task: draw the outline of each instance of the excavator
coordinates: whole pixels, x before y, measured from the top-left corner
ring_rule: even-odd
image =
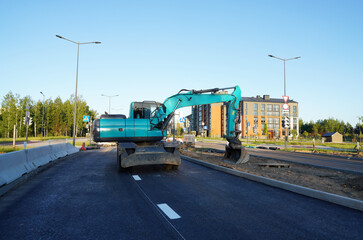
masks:
[[[178,142],[168,142],[164,140],[167,135],[167,127],[174,115],[176,110],[180,108],[199,105],[218,103],[228,103],[228,117],[226,138],[228,142],[224,157],[225,161],[236,163],[242,163],[248,161],[248,156],[239,139],[240,132],[239,128],[240,122],[240,113],[239,106],[242,99],[240,87],[235,85],[235,87],[207,89],[203,90],[192,90],[182,89],[176,94],[169,97],[162,103],[150,101],[136,102],[131,102],[129,117],[121,114],[104,114],[94,121],[93,128],[93,140],[96,142],[117,142],[117,167],[119,171],[139,165],[150,165],[163,164],[172,169],[177,169],[181,162]],[[233,93],[228,93],[228,89],[233,89]]]

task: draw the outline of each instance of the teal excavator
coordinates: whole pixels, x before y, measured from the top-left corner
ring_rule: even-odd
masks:
[[[239,106],[242,99],[239,86],[228,88],[217,88],[201,90],[190,90],[182,89],[176,94],[168,98],[162,103],[150,101],[138,102],[132,102],[130,108],[130,114],[128,119],[125,115],[117,114],[103,114],[100,118],[95,120],[93,126],[93,136],[95,142],[117,142],[117,165],[119,170],[140,165],[145,165],[164,164],[176,170],[181,162],[178,148],[180,143],[174,142],[168,142],[164,140],[167,135],[167,127],[174,115],[177,109],[190,106],[218,103],[228,103],[228,117],[226,138],[228,142],[225,153],[224,158],[228,162],[240,163],[248,161],[248,155],[242,146],[239,139],[240,113]],[[227,92],[228,89],[233,89],[232,93]]]

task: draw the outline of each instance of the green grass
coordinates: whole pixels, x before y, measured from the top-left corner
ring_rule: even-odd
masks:
[[[75,144],[77,146],[82,146],[83,142],[85,143],[85,146],[90,146],[90,144],[89,140],[85,140],[87,141],[76,141]]]
[[[44,141],[58,139],[70,139],[73,137],[67,136],[53,136],[51,137],[43,137],[43,139],[40,137],[28,137],[28,141],[39,141],[43,140]],[[11,138],[0,138],[0,143],[12,143],[13,141],[13,139]],[[16,138],[16,141],[26,141],[26,138],[24,137],[20,137],[22,138]]]
[[[321,143],[321,140],[316,140],[315,142],[315,146],[323,146],[336,148],[347,149],[353,149],[356,145],[356,143]],[[283,139],[278,140],[256,139],[256,143],[254,138],[249,138],[248,143],[249,145],[264,144],[273,144],[284,145],[285,143]],[[305,140],[303,139],[298,141],[296,140],[289,140],[287,144],[288,145],[313,145],[313,142],[310,140]],[[202,137],[198,137],[195,139],[202,140],[209,140],[213,141],[214,140],[225,140],[227,139],[221,138],[211,138],[207,137],[203,138]],[[242,143],[247,143],[247,139],[241,139]]]
[[[13,148],[12,146],[0,146],[0,154],[2,153],[6,153],[16,151],[22,150],[25,148],[21,147],[17,147]]]
[[[22,146],[18,146],[14,148],[11,146],[0,146],[0,154],[5,153],[7,153],[15,151],[23,150],[25,148]],[[77,139],[75,145],[78,146],[82,146],[83,142],[85,142],[85,146],[90,146],[95,145],[91,143],[91,145],[89,144],[89,140],[85,141],[77,141]],[[27,149],[32,148],[33,148],[32,145],[27,145]],[[68,143],[72,144],[72,140],[71,138],[69,142],[68,140]],[[57,139],[61,139],[63,138],[59,138]],[[39,146],[35,146],[33,147],[37,147]],[[25,142],[25,139],[24,140]]]
[[[196,137],[197,140],[227,140],[224,138],[219,138],[205,137]]]
[[[352,150],[338,151],[334,150],[320,149],[315,149],[315,151],[312,150],[314,149],[310,149],[294,148],[289,148],[287,149],[279,149],[282,151],[297,151],[297,152],[301,151],[313,153],[313,152],[317,153],[334,154],[340,153],[349,154],[354,154],[357,152]]]

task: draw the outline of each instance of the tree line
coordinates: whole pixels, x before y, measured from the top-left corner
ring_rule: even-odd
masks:
[[[24,119],[26,116],[26,112],[29,111],[33,122],[29,125],[28,132],[28,136],[36,136],[38,137],[42,135],[42,124],[43,126],[44,136],[73,136],[74,108],[74,94],[70,98],[63,102],[61,98],[57,97],[54,101],[50,98],[46,99],[44,101],[34,101],[29,95],[21,98],[19,94],[13,94],[11,91],[5,95],[1,101],[0,116],[0,138],[12,138],[14,126],[17,128],[16,137],[25,137],[26,131],[26,126],[24,123]],[[77,109],[76,130],[77,136],[85,136],[87,131],[86,124],[83,120],[83,115],[89,115],[93,120],[97,116],[97,112],[91,109],[83,99],[80,96],[77,100]],[[44,112],[44,119],[43,116],[43,110]]]
[[[299,120],[300,131],[300,135],[306,137],[318,137],[327,132],[338,132],[347,137],[355,138],[358,134],[359,136],[363,130],[362,126],[363,116],[359,118],[359,123],[358,123],[354,126],[353,126],[348,122],[346,122],[331,118],[328,119],[318,120],[315,122],[311,121],[309,122],[305,122],[304,123],[302,119]]]

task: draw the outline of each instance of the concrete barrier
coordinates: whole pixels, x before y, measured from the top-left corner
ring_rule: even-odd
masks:
[[[0,154],[0,196],[1,196],[13,188],[26,180],[30,176],[37,174],[40,170],[51,166],[50,162],[57,159],[80,151],[75,147],[68,143],[62,143],[64,144],[51,145],[8,153],[4,154]]]
[[[15,180],[19,178],[23,175],[29,172],[33,169],[28,163],[26,159],[27,159],[26,153],[25,149],[20,151],[12,152],[10,153],[0,154],[0,175],[3,182],[4,180],[6,184],[8,184]]]
[[[58,144],[50,145],[51,153],[52,157],[55,157],[55,159],[66,156],[67,154],[68,156],[67,149],[67,144],[63,143]],[[53,158],[52,160],[54,160]]]
[[[44,146],[30,149],[26,150],[27,154],[27,161],[30,166],[34,169],[49,163],[50,161],[54,160],[54,156],[53,158],[51,151],[51,147],[48,145],[49,146]]]
[[[73,154],[80,151],[79,150],[78,148],[73,146],[72,144],[68,143],[66,143],[66,147],[67,153],[68,155]]]

